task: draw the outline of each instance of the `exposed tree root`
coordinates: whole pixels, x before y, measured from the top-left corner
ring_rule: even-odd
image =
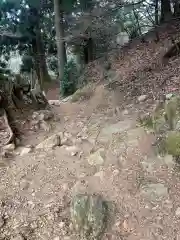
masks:
[[[14,134],[10,125],[8,121],[8,119],[7,114],[5,109],[3,109],[4,111],[4,113],[2,117],[3,117],[6,125],[8,129],[9,135],[10,135],[8,140],[3,144],[6,145],[13,141],[14,137]]]

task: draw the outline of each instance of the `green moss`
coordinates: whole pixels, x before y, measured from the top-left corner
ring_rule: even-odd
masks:
[[[152,116],[150,116],[149,114],[143,117],[139,117],[138,120],[138,121],[140,125],[141,126],[142,126],[146,127],[150,129],[153,129],[154,123],[153,125],[153,120]]]
[[[180,155],[180,132],[172,132],[168,133],[168,134],[166,138],[166,149],[168,153],[175,157],[179,157]]]
[[[164,102],[159,102],[156,107],[151,116],[149,115],[148,115],[143,118],[139,119],[139,121],[142,126],[150,128],[154,130],[154,132],[158,134],[161,133],[161,134],[165,132],[170,131],[177,129],[177,124],[180,119],[180,98],[177,96],[175,96],[170,99],[171,100],[167,100]]]
[[[98,240],[102,238],[103,233],[106,227],[108,212],[108,207],[106,203],[102,198],[101,196],[89,195],[83,194],[85,195],[78,195],[74,196],[71,205],[71,218],[74,226],[76,230],[79,234],[81,239],[86,239],[90,240],[94,239]]]
[[[157,140],[156,144],[156,148],[157,154],[160,154],[158,155],[165,156],[163,155],[167,154],[166,139],[165,137],[161,137],[161,138]]]

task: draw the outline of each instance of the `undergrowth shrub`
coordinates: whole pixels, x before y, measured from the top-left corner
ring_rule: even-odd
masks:
[[[77,68],[75,62],[73,60],[69,60],[71,61],[68,61],[66,65],[65,64],[63,79],[62,77],[61,84],[61,94],[64,96],[68,96],[74,93],[77,90],[78,76],[79,78]]]

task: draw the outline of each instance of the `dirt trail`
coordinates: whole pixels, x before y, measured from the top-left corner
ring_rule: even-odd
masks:
[[[95,95],[90,101],[76,104],[67,102],[54,109],[60,117],[60,121],[56,123],[56,132],[65,131],[72,141],[71,147],[64,146],[49,150],[37,150],[24,156],[18,156],[0,168],[0,240],[10,239],[19,240],[41,239],[46,240],[75,240],[79,239],[73,231],[69,211],[69,204],[74,194],[87,192],[100,194],[113,205],[107,229],[102,240],[152,240],[157,239],[176,240],[180,239],[180,189],[179,172],[174,163],[171,156],[157,157],[152,147],[154,136],[148,133],[142,128],[137,126],[136,117],[141,108],[146,108],[145,104],[141,105],[128,104],[117,113],[114,109],[112,98],[100,87]]]

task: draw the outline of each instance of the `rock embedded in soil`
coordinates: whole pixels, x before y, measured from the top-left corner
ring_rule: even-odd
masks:
[[[101,196],[83,194],[79,194],[79,195],[74,196],[71,204],[71,217],[73,224],[74,227],[81,237],[85,237],[85,239],[100,239],[106,227],[106,223],[108,214],[107,204],[106,203],[102,198]]]
[[[80,149],[76,146],[67,146],[66,148],[66,152],[67,150],[69,152],[71,156],[76,156],[80,151]]]
[[[166,94],[166,100],[170,100],[173,96],[173,93],[170,93]]]
[[[180,207],[177,208],[175,213],[177,217],[180,217]]]
[[[142,95],[138,97],[138,101],[140,102],[144,102],[147,98],[149,96],[145,95]]]
[[[57,146],[60,146],[61,144],[61,138],[59,134],[55,134],[46,139],[42,142],[36,146],[36,149],[43,149],[45,150],[52,149]]]
[[[59,100],[50,100],[48,101],[49,105],[60,106],[61,105],[61,101]]]
[[[17,235],[16,236],[11,238],[10,240],[24,240],[24,238],[20,235],[19,234]]]
[[[39,110],[41,111],[37,111],[32,114],[32,119],[39,121],[44,121],[42,120],[46,121],[52,119],[54,116],[53,112],[49,110]]]
[[[15,145],[16,144],[13,143],[3,146],[3,150],[6,151],[7,151],[11,152],[15,150]]]
[[[105,150],[102,148],[100,148],[100,149],[90,155],[88,159],[88,163],[91,165],[103,165],[105,156]]]
[[[51,125],[43,120],[43,121],[40,122],[40,128],[44,130],[46,132],[50,132],[51,128]]]
[[[23,156],[31,152],[32,152],[32,147],[31,146],[28,146],[24,147],[21,151],[20,156]]]
[[[168,189],[164,184],[160,183],[149,183],[142,187],[141,192],[144,196],[149,197],[150,197],[151,200],[161,200],[161,198],[169,196],[168,195]]]

